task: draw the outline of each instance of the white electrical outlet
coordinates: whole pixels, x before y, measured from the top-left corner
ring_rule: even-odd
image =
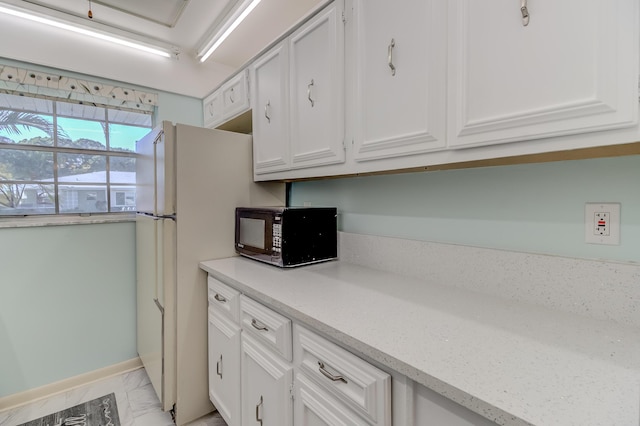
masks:
[[[620,211],[621,207],[620,203],[585,203],[585,242],[591,244],[620,245]]]

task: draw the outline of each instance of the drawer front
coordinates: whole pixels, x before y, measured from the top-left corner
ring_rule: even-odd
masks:
[[[242,294],[240,299],[241,321],[241,328],[252,334],[260,341],[268,347],[272,349],[288,361],[292,361],[292,329],[291,320],[256,302]]]
[[[340,400],[359,413],[374,425],[391,425],[391,376],[356,356],[312,332],[296,324],[294,328],[294,365],[319,384],[330,391]]]
[[[236,290],[210,276],[208,278],[208,294],[209,306],[216,312],[225,315],[234,322],[239,323],[239,316],[240,293]]]

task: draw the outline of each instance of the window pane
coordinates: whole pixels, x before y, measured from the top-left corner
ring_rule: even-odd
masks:
[[[0,143],[4,143],[34,145],[48,146],[53,145],[53,119],[51,116],[11,110],[0,110]]]
[[[60,183],[106,183],[106,156],[102,155],[76,154],[64,154],[60,153],[58,156],[58,175]]]
[[[150,128],[152,127],[152,118],[150,114],[141,113],[119,110],[113,109],[109,109],[108,114],[109,122],[114,123],[127,124],[140,126]]]
[[[107,189],[106,185],[68,185],[60,183],[59,188],[60,213],[94,213],[107,211]]]
[[[147,128],[123,125],[119,124],[110,124],[110,150],[121,151],[135,152],[136,141],[140,139],[151,131]]]
[[[112,186],[111,191],[111,212],[131,211],[135,211],[136,207],[135,202],[135,187],[122,187]]]
[[[65,133],[67,137],[60,137],[58,141],[58,146],[65,147],[83,149],[91,149],[106,150],[106,139],[105,132],[107,131],[105,122],[89,121],[85,120],[59,117],[58,120],[58,125]]]
[[[32,181],[53,180],[53,163],[53,153],[41,151],[33,150],[0,149],[0,180]]]
[[[136,184],[136,169],[135,158],[125,157],[110,157],[110,183],[129,184]]]
[[[47,214],[55,214],[55,197],[53,185],[39,184],[6,184],[0,183],[0,216],[7,215]]]
[[[81,104],[62,102],[57,102],[57,112],[59,116],[64,116],[87,119],[88,120],[94,120],[105,121],[105,108]]]

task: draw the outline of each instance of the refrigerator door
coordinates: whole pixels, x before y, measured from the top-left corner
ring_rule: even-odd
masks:
[[[139,214],[136,218],[137,294],[137,351],[153,386],[165,410],[171,409],[175,401],[175,305],[173,296],[175,288],[175,221],[152,216]]]
[[[163,122],[162,126],[157,127],[137,142],[136,149],[138,156],[136,163],[136,197],[137,211],[157,216],[168,216],[176,214],[175,179],[175,127],[169,122]]]

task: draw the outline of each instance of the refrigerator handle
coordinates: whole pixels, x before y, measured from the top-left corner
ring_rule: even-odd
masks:
[[[153,299],[156,305],[160,311],[163,316],[164,314],[164,309],[157,298],[155,298]]]

